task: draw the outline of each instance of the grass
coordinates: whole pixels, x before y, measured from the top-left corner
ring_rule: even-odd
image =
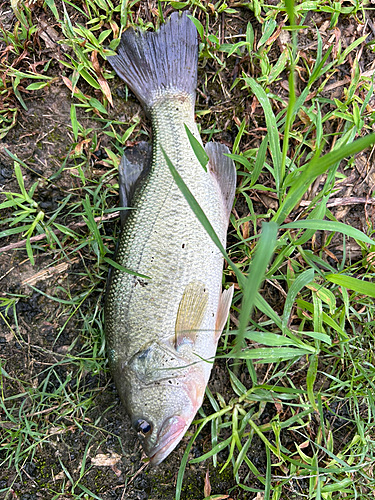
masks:
[[[344,220],[333,204],[342,185],[353,172],[358,185],[371,173],[371,164],[361,172],[354,155],[363,151],[368,162],[373,150],[373,84],[361,60],[364,52],[371,64],[374,47],[365,18],[372,14],[371,5],[361,1],[344,4],[319,1],[270,5],[258,0],[253,2],[156,2],[150,15],[134,1],[87,0],[60,4],[47,0],[43,8],[56,27],[56,46],[68,47],[63,54],[55,49],[45,59],[38,36],[38,8],[18,4],[13,20],[0,27],[1,72],[0,138],[5,142],[20,129],[20,116],[27,111],[30,100],[43,98],[53,86],[62,85],[69,90],[66,149],[57,172],[35,175],[36,165],[13,147],[3,151],[15,170],[9,187],[4,188],[0,202],[2,247],[23,239],[22,250],[10,249],[14,265],[35,265],[49,276],[36,284],[14,289],[9,280],[0,297],[0,318],[5,338],[18,352],[0,356],[1,415],[0,420],[0,465],[9,472],[1,477],[0,492],[7,498],[20,497],[25,490],[42,491],[45,498],[109,498],[115,476],[112,469],[94,467],[89,460],[108,447],[128,456],[115,425],[107,425],[117,412],[115,396],[107,407],[99,402],[111,391],[101,374],[106,373],[102,310],[106,276],[119,229],[111,222],[117,211],[117,166],[125,147],[149,136],[148,124],[137,111],[124,123],[115,112],[117,80],[104,59],[116,49],[122,30],[129,24],[148,27],[161,24],[166,7],[189,8],[201,38],[197,117],[204,142],[212,138],[231,142],[239,180],[226,251],[225,282],[237,286],[231,313],[232,324],[224,333],[217,356],[229,384],[220,392],[207,390],[206,404],[200,411],[179,467],[173,498],[223,498],[306,499],[373,498],[374,434],[374,263],[375,240],[370,208],[372,190],[363,193],[358,218]],[[215,233],[171,165],[179,187],[215,241]],[[60,188],[57,208],[42,208],[41,190],[56,185]],[[120,491],[124,498],[136,484],[138,471],[125,465]],[[155,493],[160,479],[151,471],[151,498],[166,498],[165,493]],[[78,459],[67,456],[66,447],[72,446],[73,436],[79,439]],[[346,24],[368,28],[350,37],[344,35]],[[190,453],[202,435],[202,452],[192,458]],[[210,473],[196,491],[197,474],[203,478],[208,466]],[[220,24],[223,18],[229,27],[225,39]],[[12,276],[12,269],[6,261],[2,274]],[[65,265],[70,274],[58,274],[58,264]],[[44,466],[40,461],[47,449],[50,456]],[[27,305],[38,312],[27,317]],[[314,15],[325,18],[314,26]],[[35,333],[52,331],[52,338]],[[355,203],[350,193],[344,202]]]

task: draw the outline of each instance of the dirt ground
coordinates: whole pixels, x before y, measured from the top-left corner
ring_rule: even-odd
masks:
[[[40,241],[35,266],[31,266],[24,247],[2,249],[20,240],[19,235],[0,240],[0,293],[22,294],[17,304],[17,325],[11,310],[0,318],[0,361],[9,378],[3,378],[2,391],[7,397],[20,394],[28,383],[39,386],[45,379],[45,392],[52,395],[64,381],[68,394],[79,387],[82,392],[82,418],[41,410],[40,419],[49,420],[50,433],[42,445],[35,446],[33,457],[24,463],[20,474],[10,466],[0,471],[0,491],[12,487],[12,499],[31,500],[56,498],[59,492],[68,491],[71,480],[78,482],[103,500],[170,500],[174,499],[177,474],[185,448],[191,435],[191,430],[167,460],[154,470],[144,463],[141,447],[120,402],[113,383],[107,370],[97,372],[89,362],[83,370],[67,358],[65,353],[82,356],[82,349],[87,349],[88,339],[81,337],[84,315],[96,308],[103,309],[105,283],[103,278],[80,308],[81,313],[70,319],[61,303],[51,300],[51,296],[78,296],[89,284],[84,274],[85,266],[92,266],[92,258],[85,251],[67,257],[65,266],[39,278],[34,276],[54,263],[56,252],[50,249],[46,241]],[[2,191],[18,190],[12,161],[5,149],[22,159],[31,169],[22,169],[26,189],[39,180],[35,198],[46,212],[52,212],[69,195],[80,196],[79,182],[68,169],[51,182],[44,181],[59,170],[73,142],[70,117],[71,93],[60,77],[50,87],[23,95],[28,111],[20,109],[17,124],[0,143],[0,185]],[[238,130],[234,122],[235,117],[246,118],[254,122],[254,134],[246,137],[241,146],[244,150],[258,146],[265,123],[260,105],[252,110],[253,100],[243,95],[237,86],[231,97],[237,104],[232,108],[219,85],[211,83],[197,94],[197,110],[211,108],[210,116],[199,118],[203,130],[214,126],[223,130],[219,139],[232,146]],[[361,202],[345,204],[349,198],[366,199],[375,186],[375,173],[368,155],[358,155],[354,164],[345,172],[346,178],[336,196],[339,201],[330,207],[338,220],[363,230],[368,220],[374,221],[374,205]],[[220,474],[220,467],[205,463],[187,465],[182,494],[182,500],[204,499],[205,474],[208,470],[213,494],[228,494],[233,500],[254,498],[257,494],[234,488],[236,483],[229,468]],[[137,113],[144,121],[144,114],[134,96],[127,103],[121,98],[123,85],[116,78],[111,84],[115,104],[109,111],[111,119],[127,122]],[[82,110],[78,117],[81,123],[96,130],[101,142],[90,160],[91,177],[103,171],[104,147],[111,148],[110,138],[102,133],[101,124]],[[232,394],[225,363],[221,359],[214,367],[209,387],[213,393],[220,392],[228,402]],[[232,16],[230,25],[222,18],[226,35],[244,33],[249,20],[259,29],[250,10],[238,8],[238,15]],[[310,28],[300,35],[300,48],[314,44],[313,25],[321,26],[329,19],[319,14],[313,14],[304,21]],[[341,98],[350,74],[350,62],[332,80],[332,88],[326,96]],[[255,438],[248,455],[262,474],[266,475],[266,458],[262,443]],[[197,458],[210,448],[210,431],[207,427],[193,446],[191,455]],[[255,209],[261,213],[275,202],[271,195],[254,190],[252,197]],[[345,18],[337,25],[348,44],[358,27]],[[275,309],[281,306],[279,293],[270,285],[265,285],[263,294]],[[307,480],[301,479],[290,486],[290,500],[302,499]],[[211,61],[201,61],[199,70],[200,90],[205,76],[215,72],[216,68]],[[340,259],[343,251],[342,241],[337,237],[330,242],[331,259]],[[373,67],[373,53],[364,49],[360,63],[364,72]],[[274,85],[274,93],[287,99],[286,75],[282,75],[282,82]],[[275,413],[273,404],[267,404],[258,423],[266,423]],[[53,25],[54,21],[48,12],[39,7],[34,16]],[[245,203],[240,198],[235,208],[236,217],[247,216]],[[16,405],[27,414],[29,405],[26,393],[24,398],[17,396]],[[106,222],[106,231],[109,236],[116,233],[119,224],[117,220]],[[353,244],[347,251],[351,259],[361,258],[360,248]],[[65,224],[83,221],[66,212],[60,215]],[[260,483],[250,473],[245,484],[250,488],[261,487]],[[241,68],[233,66],[227,70],[226,78],[233,81]],[[59,75],[62,69],[55,59],[48,70],[51,75]],[[310,200],[323,184],[320,178],[308,195]],[[225,462],[228,453],[224,450],[218,457],[219,464]],[[1,415],[1,425],[11,425],[6,416]],[[103,341],[99,332],[96,341],[99,351]],[[203,410],[210,414],[210,405],[206,400]],[[59,499],[70,499],[72,495],[60,493]],[[116,206],[117,196],[114,190],[111,206]],[[246,472],[239,470],[240,479],[245,481]],[[82,225],[77,230],[84,235],[87,227]],[[78,488],[73,493],[84,495],[85,490]],[[47,370],[50,365],[57,365],[52,374]],[[370,40],[375,34],[367,26]],[[38,421],[34,415],[33,423],[37,431]],[[8,23],[14,22],[12,15],[8,14]],[[303,88],[303,80],[298,80],[299,89]],[[245,379],[248,375],[245,368],[241,376]],[[75,162],[68,160],[67,166],[73,167]],[[80,477],[84,458],[84,477]],[[45,48],[46,59],[52,54]],[[38,290],[30,288],[30,280]],[[0,459],[5,451],[0,448]],[[62,422],[66,431],[60,431]],[[327,30],[326,41],[331,37]],[[245,60],[242,65],[251,64]]]

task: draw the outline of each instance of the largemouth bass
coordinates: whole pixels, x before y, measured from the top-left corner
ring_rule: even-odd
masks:
[[[136,95],[151,118],[153,135],[151,165],[138,165],[124,155],[120,165],[120,201],[130,208],[121,232],[116,258],[117,263],[139,275],[135,276],[114,268],[108,284],[105,314],[107,350],[111,371],[121,399],[141,440],[144,449],[153,465],[160,463],[179,443],[202,403],[220,335],[226,322],[234,289],[222,290],[223,257],[197,218],[174,181],[163,154],[163,149],[205,213],[221,241],[225,246],[228,223],[235,193],[236,173],[233,161],[224,155],[231,151],[220,143],[208,143],[205,148],[209,161],[206,171],[200,164],[190,144],[185,127],[202,143],[194,119],[195,91],[197,80],[198,43],[196,28],[186,14],[173,13],[168,21],[156,32],[139,32],[129,28],[122,36],[117,55],[108,58],[110,64]]]

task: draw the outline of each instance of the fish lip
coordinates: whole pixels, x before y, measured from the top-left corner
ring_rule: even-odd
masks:
[[[159,432],[157,445],[150,450],[149,455],[151,465],[155,466],[161,463],[173,450],[177,446],[184,434],[188,426],[184,418],[177,415],[166,420]]]

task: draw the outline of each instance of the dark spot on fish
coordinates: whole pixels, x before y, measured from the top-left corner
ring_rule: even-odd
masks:
[[[185,244],[183,242],[182,247],[183,248],[185,248]]]
[[[214,317],[214,315],[216,314],[212,313],[212,317]]]
[[[137,277],[135,277],[135,282],[134,286],[137,286],[138,284],[143,287],[146,287],[148,284],[148,282],[141,278]]]

